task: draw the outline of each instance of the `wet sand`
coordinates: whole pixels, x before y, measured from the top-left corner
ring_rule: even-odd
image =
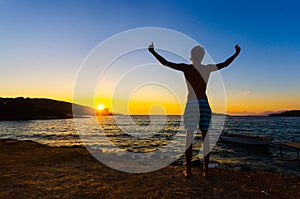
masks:
[[[30,141],[24,141],[6,140],[0,140],[0,198],[300,198],[300,177],[275,173],[259,171],[238,171],[231,169],[220,168],[216,169],[210,169],[209,177],[205,180],[201,175],[201,168],[197,167],[193,167],[193,175],[190,180],[183,178],[182,172],[184,168],[181,166],[169,166],[163,169],[149,173],[139,174],[134,174],[126,173],[114,170],[102,164],[92,157],[86,149],[81,147],[49,147]]]

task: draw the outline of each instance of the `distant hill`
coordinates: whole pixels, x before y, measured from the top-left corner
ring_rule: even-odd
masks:
[[[300,110],[293,110],[289,111],[286,111],[281,113],[277,113],[269,114],[269,116],[274,117],[279,117],[277,116],[284,117],[300,117]]]
[[[52,119],[71,118],[73,117],[72,110],[72,103],[54,100],[50,99],[36,98],[27,98],[20,97],[16,98],[0,98],[0,120],[20,120],[43,119]],[[85,106],[74,104],[74,109],[76,109],[76,116],[91,115],[95,114],[95,109]]]

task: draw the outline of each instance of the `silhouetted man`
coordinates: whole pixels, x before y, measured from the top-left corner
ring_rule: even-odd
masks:
[[[235,53],[224,62],[217,64],[212,64],[204,65],[201,63],[205,53],[205,50],[200,46],[195,46],[191,51],[191,59],[192,64],[176,63],[169,62],[157,53],[155,52],[153,42],[149,45],[148,49],[162,65],[164,65],[176,70],[182,71],[184,74],[188,90],[188,97],[185,109],[184,116],[184,124],[186,131],[187,136],[186,139],[186,169],[184,172],[185,177],[190,177],[191,173],[192,146],[192,142],[194,138],[194,132],[199,129],[202,133],[203,149],[204,162],[203,171],[203,176],[207,178],[209,159],[209,140],[207,135],[211,120],[211,111],[206,93],[207,84],[211,72],[221,69],[228,66],[240,53],[241,49],[237,44],[235,47]]]

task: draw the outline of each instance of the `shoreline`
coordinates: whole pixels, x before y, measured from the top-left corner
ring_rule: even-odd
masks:
[[[171,166],[155,171],[148,173],[136,174],[126,173],[114,170],[97,161],[84,147],[51,147],[37,143],[33,141],[23,141],[8,139],[0,139],[0,198],[51,198],[55,197],[76,198],[142,198],[146,195],[155,198],[231,198],[251,197],[258,198],[268,196],[275,198],[295,198],[300,197],[298,190],[300,186],[300,177],[262,171],[253,170],[249,171],[245,170],[237,170],[226,168],[220,168],[210,169],[209,177],[205,180],[201,175],[201,168],[197,167],[192,167],[193,175],[190,179],[185,179],[182,174],[184,167],[180,166]]]
[[[256,166],[251,164],[252,163],[238,162],[232,163],[232,161],[226,162],[225,159],[215,159],[214,156],[213,152],[210,159],[209,168],[226,168],[236,170],[246,170],[250,171],[251,170],[255,171],[255,170],[268,172],[281,174],[286,175],[291,175],[295,176],[300,177],[299,173],[287,172],[281,170],[277,170],[273,168],[259,167]],[[82,148],[86,149],[86,148],[82,142],[78,142],[68,145],[62,145],[44,142],[40,142],[36,140],[25,139],[7,138],[0,138],[0,142],[4,140],[9,140],[19,142],[36,142],[36,143],[47,147],[54,148]],[[170,165],[175,166],[181,166],[183,167],[185,163],[185,159],[184,154],[182,156],[170,164]],[[192,166],[195,167],[199,167],[203,165],[202,159],[197,158],[193,158],[192,161]],[[289,160],[285,160],[287,161],[291,161],[291,159]],[[298,159],[297,159],[293,161],[298,161]]]

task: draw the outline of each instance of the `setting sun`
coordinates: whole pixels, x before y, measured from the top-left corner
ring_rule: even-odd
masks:
[[[105,108],[103,104],[99,104],[98,106],[97,104],[97,110],[101,111]]]

